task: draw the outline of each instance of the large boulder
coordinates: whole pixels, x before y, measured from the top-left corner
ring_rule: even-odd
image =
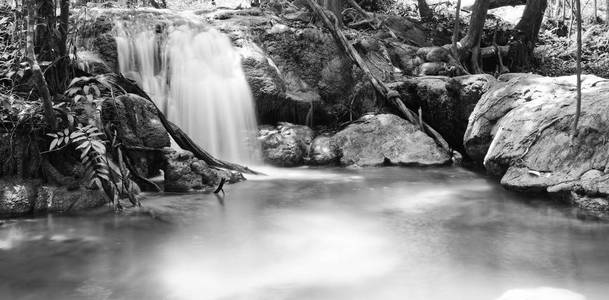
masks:
[[[339,151],[340,163],[344,165],[375,166],[386,164],[426,166],[443,165],[450,162],[450,156],[437,145],[434,140],[423,132],[416,126],[397,116],[390,114],[382,114],[380,115],[367,115],[338,133],[332,138]]]
[[[442,76],[424,77],[417,77],[408,79],[400,83],[392,84],[393,88],[397,89],[408,107],[416,111],[421,108],[424,121],[429,124],[440,133],[453,148],[462,153],[464,152],[463,143],[463,137],[466,131],[469,117],[481,97],[496,83],[496,79],[490,75],[468,75],[451,78]]]
[[[546,191],[567,194],[574,200],[576,196],[599,197],[609,196],[609,146],[606,142],[609,138],[609,108],[606,104],[606,96],[609,92],[609,85],[606,80],[595,76],[584,76],[582,83],[582,111],[576,136],[572,136],[572,126],[576,109],[576,76],[550,78],[534,75],[522,74],[517,76],[511,75],[501,78],[502,82],[494,86],[479,102],[470,118],[465,139],[465,146],[469,155],[481,161],[490,174],[501,177],[501,183],[508,188],[530,191]],[[584,205],[593,206],[590,201],[583,201]]]
[[[314,137],[314,133],[312,129],[303,125],[296,125],[289,123],[281,123],[276,127],[264,128],[260,130],[258,138],[261,143],[263,153],[263,157],[266,162],[274,165],[286,167],[293,167],[303,164],[310,145]]]
[[[160,151],[148,151],[152,149],[160,149],[170,146],[169,134],[165,129],[158,116],[155,106],[149,101],[139,96],[132,94],[127,94],[112,99],[108,99],[103,102],[101,116],[104,125],[111,123],[116,128],[119,139],[127,149],[131,149],[127,154],[135,165],[136,169],[144,176],[154,176],[160,168],[163,160]]]

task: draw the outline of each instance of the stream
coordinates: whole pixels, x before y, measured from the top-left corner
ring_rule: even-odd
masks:
[[[361,299],[492,300],[513,289],[544,290],[555,296],[534,299],[581,299],[560,297],[576,292],[591,300],[605,300],[609,294],[609,224],[577,218],[577,211],[541,198],[527,197],[504,190],[490,179],[460,168],[411,168],[325,169],[263,169],[270,176],[260,176],[239,184],[226,186],[223,198],[213,194],[181,194],[147,195],[142,209],[115,213],[104,210],[80,214],[4,220],[0,228],[0,299]]]

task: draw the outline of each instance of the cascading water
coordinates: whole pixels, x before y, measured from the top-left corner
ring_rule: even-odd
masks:
[[[161,33],[159,28],[132,28],[124,24],[118,24],[116,38],[120,71],[127,77],[135,80],[151,97],[168,118],[189,134],[196,142],[213,155],[222,159],[242,163],[256,163],[257,151],[253,145],[256,128],[256,123],[252,95],[241,66],[240,57],[227,36],[213,29],[203,29],[199,26],[184,25],[178,26],[170,26]]]

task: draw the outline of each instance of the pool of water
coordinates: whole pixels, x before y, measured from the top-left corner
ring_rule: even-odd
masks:
[[[497,299],[508,290],[514,296],[520,291],[538,291],[548,299],[582,299],[570,297],[578,293],[592,300],[608,299],[609,293],[609,224],[578,219],[572,209],[552,203],[545,199],[527,198],[504,190],[490,180],[463,169],[372,168],[368,169],[307,169],[265,170],[269,175],[226,187],[226,195],[203,194],[147,196],[142,209],[123,213],[101,212],[70,216],[51,216],[3,221],[0,227],[0,299],[365,299],[486,300]]]

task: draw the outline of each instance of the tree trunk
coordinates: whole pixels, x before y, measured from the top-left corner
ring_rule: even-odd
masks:
[[[575,0],[576,12],[577,16],[577,47],[576,70],[577,90],[576,109],[575,116],[572,129],[572,136],[573,138],[577,136],[577,129],[580,116],[581,112],[581,99],[582,95],[581,86],[581,65],[582,43],[582,24],[581,9],[580,0]]]
[[[36,1],[32,1],[28,3],[28,8],[26,42],[26,55],[31,67],[33,74],[33,80],[37,87],[39,95],[42,98],[45,121],[51,131],[55,131],[57,128],[57,122],[54,111],[50,93],[42,71],[37,61],[35,51],[35,41],[34,36],[36,29]]]
[[[453,32],[452,41],[452,53],[455,59],[460,62],[460,58],[458,46],[458,40],[460,28],[460,16],[461,4],[461,0],[457,0],[457,3],[455,15],[455,19]]]
[[[419,13],[421,20],[431,20],[433,17],[433,13],[432,11],[425,0],[417,0]]]
[[[526,6],[521,19],[515,28],[515,35],[510,45],[510,52],[509,57],[510,61],[509,68],[512,72],[529,72],[532,68],[533,58],[533,53],[544,15],[547,5],[547,0],[529,0]]]
[[[472,7],[472,11],[470,19],[470,24],[466,36],[461,41],[461,53],[470,52],[472,57],[471,64],[471,71],[474,73],[481,73],[482,69],[478,63],[480,47],[480,42],[489,6],[489,0],[476,0]]]
[[[337,25],[336,20],[332,21],[330,15],[326,14],[314,0],[306,0],[307,4],[315,15],[318,15],[326,26],[330,31],[335,40],[351,61],[361,69],[377,92],[402,115],[400,116],[415,125],[419,125],[423,131],[435,140],[437,144],[449,153],[452,153],[448,144],[439,133],[426,123],[420,123],[416,113],[407,108],[399,96],[398,92],[394,90],[390,90],[384,83],[374,76],[358,52],[348,40]]]
[[[326,9],[330,10],[337,18],[340,24],[342,25],[342,12],[344,9],[343,0],[318,0],[319,4]]]

